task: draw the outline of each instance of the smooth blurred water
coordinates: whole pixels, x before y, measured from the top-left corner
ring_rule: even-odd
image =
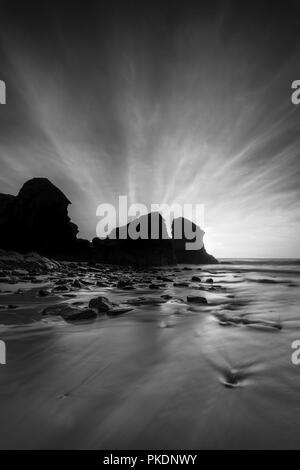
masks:
[[[293,365],[291,343],[300,337],[300,263],[293,260],[226,260],[226,264],[211,266],[195,266],[190,270],[167,268],[161,271],[166,275],[175,274],[174,281],[189,281],[189,288],[170,285],[155,292],[142,286],[132,291],[122,291],[115,288],[97,290],[118,302],[142,296],[159,297],[169,293],[173,299],[160,305],[144,305],[121,317],[101,319],[97,322],[72,325],[56,318],[36,322],[30,325],[5,328],[0,336],[7,341],[8,364],[0,368],[0,448],[180,449],[257,448],[300,448],[300,366]],[[187,294],[207,297],[207,306],[186,303]],[[212,278],[219,289],[207,292],[206,278]],[[77,298],[88,300],[96,292],[82,291]],[[224,317],[246,319],[246,323],[220,321]],[[193,275],[201,276],[202,284],[190,282]]]

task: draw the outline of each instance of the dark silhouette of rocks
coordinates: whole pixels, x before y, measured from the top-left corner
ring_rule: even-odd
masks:
[[[118,227],[111,233],[109,237],[103,240],[96,237],[92,242],[95,252],[95,257],[98,262],[101,262],[124,265],[141,265],[145,266],[158,265],[171,265],[176,264],[174,253],[172,240],[168,236],[164,218],[158,213],[150,213],[135,220],[122,227]],[[130,226],[138,232],[141,228],[146,219],[148,228],[147,239],[138,238],[134,240],[130,238]],[[156,239],[151,238],[151,230],[156,228]],[[122,240],[122,236],[127,238]]]
[[[32,251],[52,256],[61,253],[65,253],[74,247],[77,243],[77,237],[78,229],[76,225],[70,221],[68,214],[68,207],[70,202],[62,192],[46,178],[33,178],[25,183],[19,192],[17,196],[0,194],[0,214],[1,218],[0,227],[0,246],[5,249],[10,250],[15,250],[21,253]]]
[[[174,251],[176,259],[178,263],[191,264],[215,264],[219,261],[211,255],[206,252],[203,242],[204,231],[194,223],[187,219],[182,218],[178,218],[173,220],[172,227],[172,234]],[[200,242],[201,248],[194,250],[186,250],[186,243],[195,243],[197,239]],[[181,227],[181,235],[179,239],[175,239],[175,227]]]
[[[205,297],[197,296],[187,296],[187,301],[190,303],[203,304],[207,304],[207,299]]]
[[[11,195],[5,194],[0,194],[0,247],[5,249],[9,249],[13,248],[13,222],[14,224],[13,217],[13,210],[15,203],[16,197]]]
[[[17,274],[26,275],[30,272],[33,272],[43,274],[53,271],[56,271],[60,269],[60,264],[57,262],[49,259],[45,257],[41,256],[36,253],[32,253],[22,254],[11,251],[7,251],[0,249],[0,270],[2,271],[10,270],[14,270]],[[21,269],[20,273],[16,271]]]
[[[149,265],[171,265],[179,263],[198,264],[214,264],[219,262],[213,256],[207,253],[203,244],[203,239],[204,231],[199,227],[187,219],[176,219],[172,225],[172,240],[168,235],[164,219],[159,213],[151,213],[137,219],[126,226],[116,228],[107,239],[101,240],[98,238],[94,238],[92,243],[95,248],[97,261],[118,264]],[[138,238],[136,241],[129,238],[129,226],[133,223],[138,231],[147,217],[148,221],[148,228],[147,239]],[[187,242],[195,242],[196,238],[200,241],[201,248],[197,250],[188,250],[186,246]],[[181,224],[182,230],[180,240],[174,237],[174,223]],[[158,239],[151,239],[151,233],[153,225],[157,228],[156,235]],[[189,239],[184,235],[189,234]],[[127,239],[121,239],[122,235]]]
[[[100,297],[92,298],[89,303],[89,308],[93,309],[97,311],[97,313],[105,313],[109,311],[109,310],[113,308],[113,304],[111,303],[107,297],[103,296],[98,296]]]
[[[33,178],[25,183],[17,195],[0,194],[0,249],[15,251],[21,253],[36,252],[43,256],[52,257],[59,260],[89,261],[90,264],[100,262],[109,264],[151,266],[156,265],[173,265],[177,263],[205,264],[218,262],[215,258],[207,253],[202,243],[204,232],[193,223],[183,218],[173,221],[172,228],[172,238],[169,237],[164,219],[158,212],[145,215],[129,223],[125,226],[115,228],[108,238],[104,239],[94,238],[92,244],[87,240],[77,239],[78,227],[70,219],[68,215],[68,207],[71,203],[61,190],[45,178]],[[202,247],[196,250],[189,250],[185,247],[187,242],[192,242],[199,239]],[[174,235],[174,224],[182,224],[182,236],[178,240]],[[187,231],[194,233],[194,237],[186,237]],[[136,235],[135,239],[132,238],[132,230]],[[146,232],[141,235],[146,226]]]

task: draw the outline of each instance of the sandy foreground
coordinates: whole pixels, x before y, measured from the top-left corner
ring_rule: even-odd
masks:
[[[108,268],[91,271],[87,268],[70,276],[70,271],[42,276],[32,284],[21,282],[1,284],[0,339],[6,342],[8,364],[0,366],[0,448],[67,449],[170,449],[300,447],[300,420],[298,403],[300,388],[299,370],[290,361],[290,344],[300,333],[299,315],[295,308],[299,299],[296,274],[249,272],[230,266],[143,269],[136,272],[119,268]],[[76,303],[76,308],[87,308],[90,298],[104,296],[119,305],[133,308],[120,315],[98,314],[97,318],[83,321],[67,321],[60,315],[42,315],[49,306]],[[187,300],[191,296],[202,296],[209,302],[205,304]],[[87,283],[72,288],[75,279]],[[40,295],[41,288],[50,292],[44,296]],[[67,290],[54,290],[64,284]],[[278,282],[274,292],[274,284],[265,279]]]

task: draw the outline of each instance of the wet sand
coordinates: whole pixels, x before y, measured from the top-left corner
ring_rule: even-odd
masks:
[[[300,367],[291,363],[291,341],[300,339],[299,286],[300,275],[297,266],[254,265],[234,262],[230,264],[196,267],[183,267],[136,271],[113,267],[76,273],[69,284],[76,278],[91,283],[65,292],[52,292],[60,278],[69,279],[69,273],[55,274],[41,278],[41,283],[33,286],[28,283],[0,284],[0,338],[7,343],[7,364],[0,367],[0,448],[5,449],[151,449],[300,448],[300,413],[299,409]],[[130,304],[133,310],[120,316],[101,315],[92,321],[67,322],[60,316],[41,315],[46,306],[62,303],[87,302],[98,295],[104,295],[117,304]],[[207,305],[187,301],[187,296],[201,296],[207,299]],[[119,281],[127,278],[133,281],[130,289],[117,287]],[[51,290],[49,296],[41,297],[37,294],[41,288]],[[101,277],[105,287],[95,286]],[[188,283],[188,287],[175,287],[174,284]],[[194,276],[200,277],[202,281],[191,281]],[[15,294],[21,288],[24,292]]]

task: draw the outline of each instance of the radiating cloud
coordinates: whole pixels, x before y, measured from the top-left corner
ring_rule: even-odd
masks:
[[[300,77],[299,57],[300,41],[296,18],[297,2],[289,2],[270,11],[259,2],[245,3],[241,9],[239,2],[199,2],[198,6],[188,2],[165,2],[156,5],[152,2],[85,2],[71,9],[56,2],[40,2],[36,8],[17,12],[13,3],[8,2],[0,21],[0,71],[7,84],[7,105],[0,107],[0,191],[16,193],[25,180],[33,176],[46,176],[61,188],[72,201],[71,215],[80,228],[81,237],[94,237],[97,222],[96,207],[103,202],[116,204],[119,195],[127,195],[132,203],[183,203],[205,204],[206,245],[218,257],[300,257],[299,179],[300,180],[299,139],[300,109],[290,104],[291,82]]]

